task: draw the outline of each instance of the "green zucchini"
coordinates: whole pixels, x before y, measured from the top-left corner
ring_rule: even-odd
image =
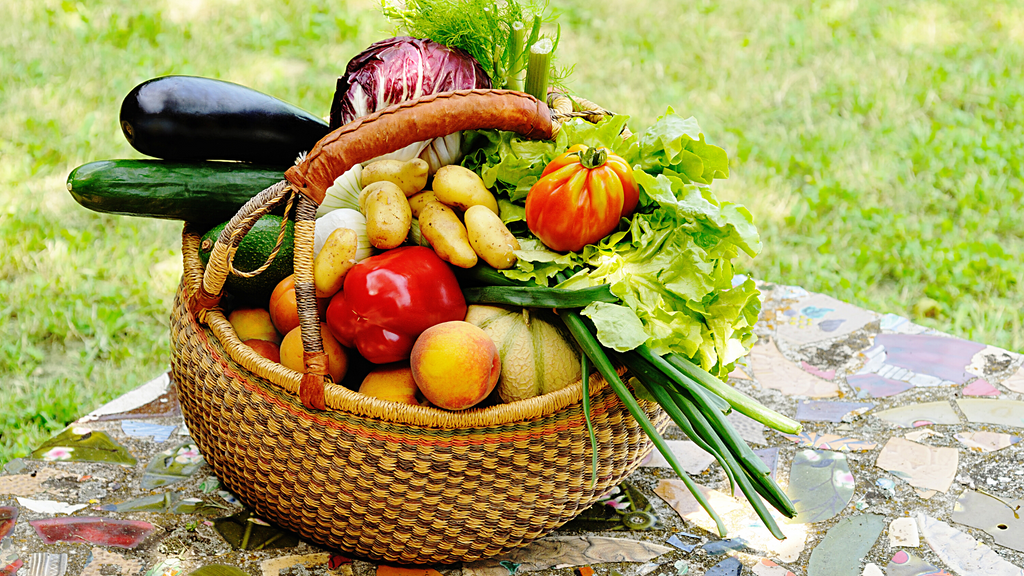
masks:
[[[283,172],[278,167],[264,167],[236,162],[177,162],[158,160],[104,160],[87,163],[74,169],[68,177],[67,188],[76,201],[84,207],[99,212],[115,214],[181,220],[201,224],[217,224],[230,219],[244,203],[260,192],[283,179]]]

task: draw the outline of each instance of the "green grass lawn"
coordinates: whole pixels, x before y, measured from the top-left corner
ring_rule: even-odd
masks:
[[[803,286],[877,311],[896,313],[955,335],[1023,353],[1024,214],[1018,153],[1024,146],[1024,9],[1017,2],[964,0],[941,2],[700,0],[693,2],[551,0],[561,15],[560,64],[576,64],[569,88],[618,112],[631,115],[633,128],[646,126],[669,107],[698,119],[709,141],[727,149],[732,161],[731,179],[715,183],[720,196],[750,207],[766,248],[758,257],[740,261],[742,270],[762,279]],[[153,77],[173,73],[216,77],[246,85],[326,116],[336,79],[352,56],[390,30],[374,2],[363,0],[329,3],[220,0],[1,1],[0,57],[0,463],[23,454],[80,414],[162,373],[169,365],[169,310],[180,272],[179,223],[102,215],[78,207],[65,190],[65,178],[73,167],[92,160],[139,157],[119,133],[117,116],[121,100],[134,85]]]

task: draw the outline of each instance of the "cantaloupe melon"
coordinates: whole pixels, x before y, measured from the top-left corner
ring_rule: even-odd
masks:
[[[580,380],[581,370],[579,352],[572,337],[553,313],[545,310],[482,305],[470,305],[465,320],[484,330],[495,343],[501,359],[501,375],[496,389],[502,401],[506,403],[530,398],[559,390]]]

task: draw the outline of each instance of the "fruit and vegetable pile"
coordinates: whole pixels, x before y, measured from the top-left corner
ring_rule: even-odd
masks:
[[[495,403],[522,401],[570,386],[595,371],[605,378],[674,469],[725,532],[723,526],[638,405],[636,397],[657,401],[688,437],[719,460],[733,487],[739,487],[772,532],[782,537],[764,502],[790,517],[795,509],[757,457],[723,417],[733,408],[779,430],[796,433],[800,425],[733,390],[724,380],[756,339],[752,331],[761,307],[753,281],[733,274],[732,260],[742,251],[753,257],[761,246],[748,210],[716,198],[710,184],[729,173],[727,153],[706,141],[695,120],[669,111],[641,133],[629,133],[626,116],[600,113],[565,119],[553,140],[531,140],[506,130],[468,130],[405,147],[345,171],[324,192],[315,223],[313,275],[330,378],[337,383],[382,400],[449,410],[483,409]],[[472,1],[467,18],[438,17],[441,0],[417,0],[389,12],[411,35],[381,40],[354,57],[337,83],[328,121],[255,90],[210,78],[171,76],[144,81],[125,97],[119,119],[128,142],[150,160],[110,160],[88,163],[69,174],[68,190],[84,207],[103,212],[183,220],[208,229],[199,251],[204,265],[229,219],[253,196],[282,179],[283,172],[331,132],[369,114],[424,95],[475,88],[521,88],[544,99],[577,100],[548,88],[552,53],[558,42],[539,33],[542,20],[513,1],[472,21]],[[222,303],[239,338],[261,356],[301,373],[305,370],[293,271],[293,222],[287,209],[261,217],[236,248]],[[584,411],[588,412],[589,378],[583,379]]]

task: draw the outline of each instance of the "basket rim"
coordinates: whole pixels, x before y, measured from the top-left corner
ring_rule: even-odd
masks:
[[[382,400],[356,392],[340,384],[325,383],[324,396],[326,410],[352,414],[392,423],[446,429],[462,429],[501,426],[548,417],[571,405],[582,402],[583,388],[581,379],[565,388],[529,399],[460,411],[449,411],[434,407],[410,405]],[[189,310],[189,314],[197,323],[206,324],[231,358],[241,366],[291,395],[298,403],[300,386],[303,374],[262,357],[239,339],[221,307],[216,307],[205,311],[205,318],[199,319]],[[186,222],[182,234],[183,275],[179,289],[186,299],[197,292],[202,283],[204,267],[199,257],[201,236],[194,225]],[[589,385],[592,398],[609,384],[597,373],[591,375]]]

